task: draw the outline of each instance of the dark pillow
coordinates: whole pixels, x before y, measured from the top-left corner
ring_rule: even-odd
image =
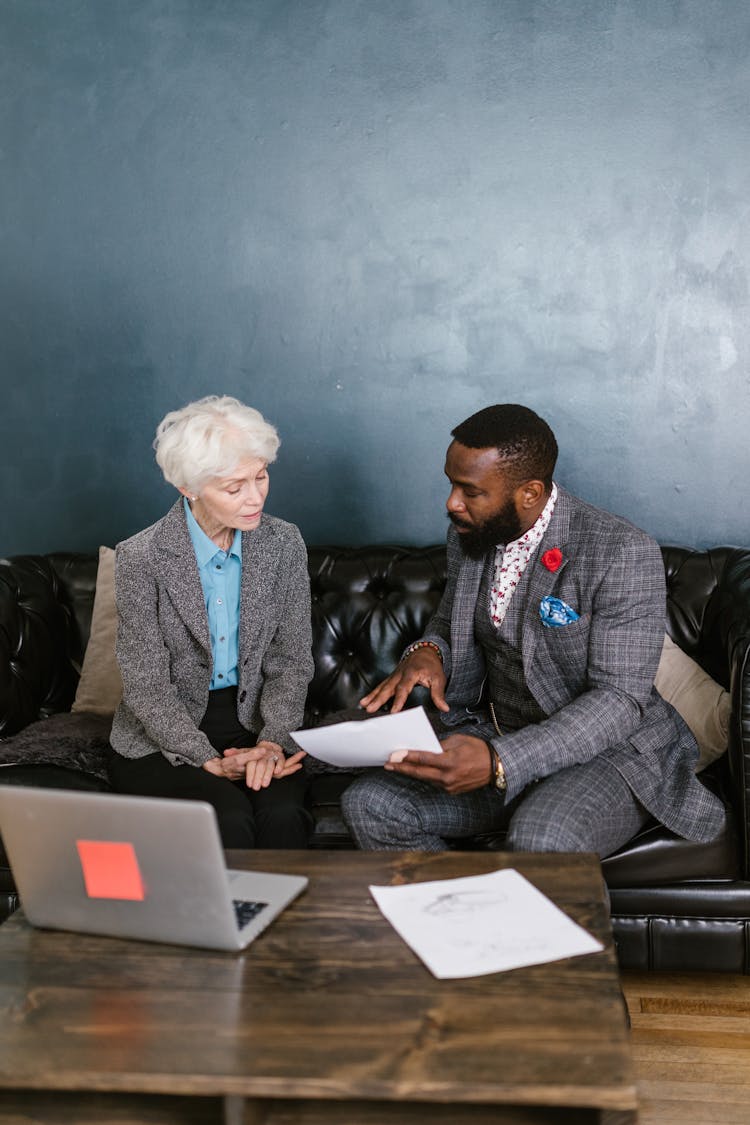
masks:
[[[70,713],[64,712],[31,724],[16,734],[0,742],[0,785],[3,767],[22,765],[54,765],[87,773],[106,781],[108,777],[107,762],[112,751],[108,742],[113,717],[84,712]]]

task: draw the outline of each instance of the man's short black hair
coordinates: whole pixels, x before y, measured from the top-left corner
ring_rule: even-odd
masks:
[[[482,409],[458,425],[451,433],[456,441],[471,449],[496,448],[502,462],[501,469],[519,484],[526,480],[540,480],[550,490],[558,452],[557,442],[549,425],[531,409],[517,404],[497,404]]]

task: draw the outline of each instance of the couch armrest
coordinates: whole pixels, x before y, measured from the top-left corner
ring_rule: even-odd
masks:
[[[726,648],[729,670],[729,686],[732,704],[727,762],[737,817],[744,878],[750,877],[750,551],[738,550],[728,558],[717,594],[719,599],[718,619]]]

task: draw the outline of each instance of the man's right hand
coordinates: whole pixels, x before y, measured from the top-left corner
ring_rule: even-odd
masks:
[[[371,692],[360,700],[360,705],[369,713],[375,712],[392,699],[391,713],[395,713],[402,709],[410,693],[415,686],[420,685],[429,688],[433,704],[440,710],[446,712],[450,709],[444,695],[447,680],[439,653],[433,648],[426,646],[415,650],[399,664],[394,671]]]

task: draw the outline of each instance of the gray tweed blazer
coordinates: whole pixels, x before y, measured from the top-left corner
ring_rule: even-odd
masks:
[[[137,758],[160,750],[173,764],[199,765],[217,754],[199,728],[208,702],[212,660],[207,613],[195,556],[181,498],[160,521],[117,546],[115,558],[115,593],[118,613],[117,656],[123,680],[123,697],[113,721],[111,744],[124,757]],[[239,646],[238,720],[260,738],[275,741],[292,753],[296,748],[288,734],[302,723],[307,686],[312,676],[310,596],[306,549],[296,526],[264,514],[258,529],[242,534],[242,567]]]
[[[666,611],[664,568],[659,544],[627,521],[592,506],[560,489],[550,525],[509,604],[503,633],[519,639],[526,683],[547,719],[498,737],[480,703],[485,676],[484,655],[474,636],[474,616],[485,560],[473,561],[463,556],[455,529],[448,533],[448,578],[443,599],[424,636],[440,646],[448,679],[446,698],[452,709],[442,720],[451,727],[473,724],[471,732],[492,742],[502,759],[508,782],[508,799],[518,795],[529,783],[600,754],[609,759],[650,814],[681,836],[702,842],[714,838],[724,825],[723,804],[694,776],[698,747],[686,724],[653,687],[664,636]],[[543,625],[538,608],[545,594],[561,598],[581,616],[575,622],[558,628]],[[540,559],[549,548],[559,548],[564,559],[556,573],[546,568]]]

